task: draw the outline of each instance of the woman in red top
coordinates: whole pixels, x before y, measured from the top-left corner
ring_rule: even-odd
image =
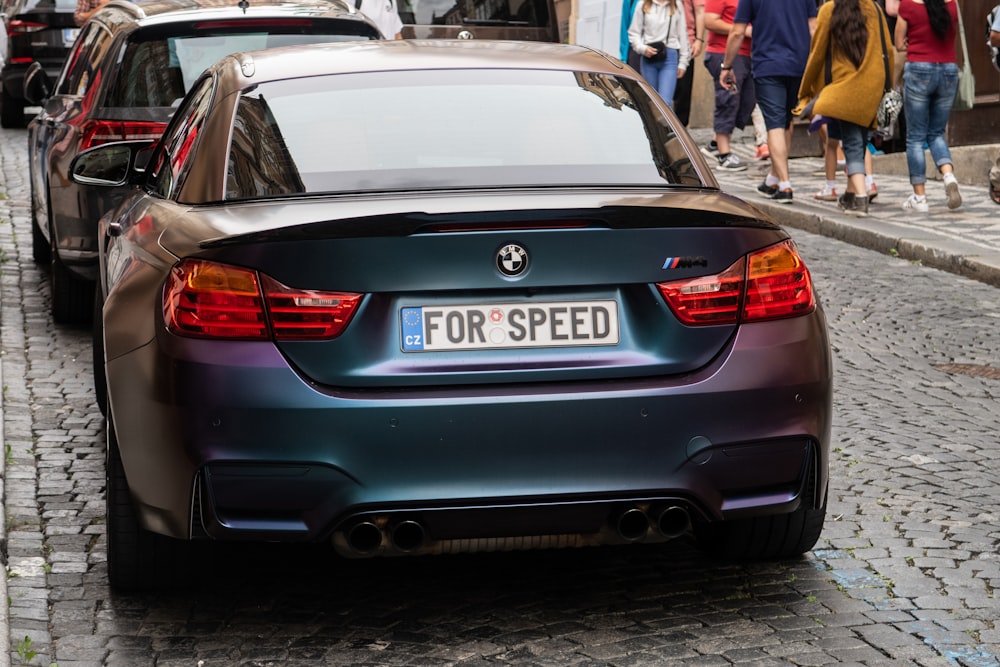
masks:
[[[906,122],[906,153],[909,177],[914,193],[903,202],[903,209],[927,213],[925,144],[943,177],[948,208],[953,209],[961,205],[961,197],[953,170],[953,162],[945,137],[945,131],[958,84],[958,70],[954,48],[958,23],[957,3],[953,0],[889,0],[886,5],[889,12],[898,4],[895,38],[896,48],[907,53],[904,71],[904,107]]]

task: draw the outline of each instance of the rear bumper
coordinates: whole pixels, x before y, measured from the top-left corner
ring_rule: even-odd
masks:
[[[314,540],[346,535],[356,525],[418,522],[433,540],[466,540],[566,534],[583,535],[602,543],[622,539],[622,533],[608,537],[607,528],[632,508],[656,517],[664,508],[679,507],[696,522],[793,511],[803,503],[821,506],[816,490],[826,488],[831,408],[831,364],[822,313],[801,318],[742,327],[729,348],[709,366],[690,376],[623,381],[386,392],[340,392],[311,386],[294,373],[272,346],[253,343],[226,346],[226,357],[208,342],[171,340],[169,353],[155,341],[109,363],[110,396],[126,473],[146,527],[181,538],[205,534],[218,539]]]

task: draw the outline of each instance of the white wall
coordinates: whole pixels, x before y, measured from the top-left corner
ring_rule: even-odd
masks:
[[[603,50],[616,57],[619,55],[619,46],[620,24],[622,4],[620,0],[578,0],[576,8],[577,9],[575,43]]]

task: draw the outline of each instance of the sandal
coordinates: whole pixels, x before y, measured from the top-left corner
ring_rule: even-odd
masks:
[[[1000,190],[991,181],[989,188],[989,194],[992,201],[996,204],[1000,205]]]

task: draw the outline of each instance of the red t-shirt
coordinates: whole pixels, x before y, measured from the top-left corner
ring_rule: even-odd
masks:
[[[738,0],[705,0],[704,13],[718,14],[725,23],[732,24],[734,18]],[[728,34],[721,34],[706,28],[705,32],[706,38],[706,52],[713,53],[725,53]],[[751,56],[751,38],[745,38],[739,51],[739,55]]]
[[[950,63],[956,62],[955,41],[957,30],[957,4],[952,0],[946,0],[945,6],[952,19],[952,24],[943,40],[939,39],[931,28],[925,4],[914,0],[901,0],[897,15],[907,23],[907,44],[906,61],[911,62]]]

